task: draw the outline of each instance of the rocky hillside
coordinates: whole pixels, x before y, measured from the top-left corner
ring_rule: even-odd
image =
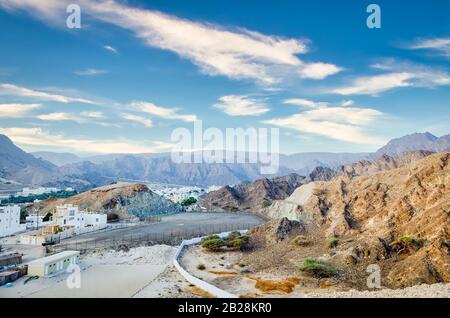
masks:
[[[37,158],[25,152],[15,145],[12,142],[6,135],[0,135],[0,178],[8,179],[27,185],[33,185],[40,184],[48,180],[57,169],[57,167],[49,162]]]
[[[309,175],[311,181],[329,181],[337,176],[345,175],[352,177],[368,175],[401,167],[412,163],[422,159],[434,153],[433,152],[420,150],[405,152],[402,155],[393,157],[385,154],[380,156],[375,160],[362,160],[343,166],[341,166],[335,169],[331,169],[326,167],[316,167]]]
[[[340,176],[329,182],[315,182],[312,186],[304,185],[295,191],[291,197],[268,208],[271,212],[267,215],[276,218],[286,217],[300,222],[305,231],[300,237],[290,237],[277,244],[262,244],[246,257],[246,261],[253,262],[255,268],[271,268],[277,264],[289,271],[298,270],[298,265],[306,258],[317,258],[335,268],[340,275],[328,280],[329,285],[365,288],[367,266],[375,264],[381,267],[382,285],[391,288],[405,287],[423,283],[450,282],[450,169],[449,164],[450,152],[433,154],[415,162],[397,168],[367,176],[351,177],[347,175]],[[261,230],[256,230],[254,236],[256,241],[261,241]]]
[[[282,200],[289,196],[299,186],[305,182],[305,177],[295,174],[291,174],[283,177],[278,177],[271,179],[264,178],[251,183],[246,183],[233,186],[225,186],[216,191],[209,192],[199,203],[202,206],[211,211],[243,211],[248,210],[255,211],[267,205],[270,205],[273,200]]]
[[[51,199],[37,203],[33,206],[29,207],[30,211],[35,207],[39,207],[42,214],[52,211],[57,205],[66,204],[71,204],[76,205],[83,210],[94,211],[103,213],[114,212],[125,218],[132,217],[136,217],[143,219],[150,216],[177,213],[182,211],[181,206],[170,201],[154,193],[145,184],[116,183],[87,191],[66,199]]]

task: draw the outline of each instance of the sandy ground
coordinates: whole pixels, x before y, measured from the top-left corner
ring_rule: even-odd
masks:
[[[259,272],[255,275],[252,271],[246,264],[241,263],[241,252],[221,252],[217,253],[204,251],[200,246],[191,246],[186,248],[181,256],[180,263],[185,269],[193,275],[222,289],[241,297],[256,297],[260,298],[269,297],[310,298],[381,298],[385,297],[392,298],[426,298],[433,297],[450,298],[450,284],[421,285],[403,289],[392,290],[388,289],[382,289],[374,291],[341,290],[336,287],[317,282],[317,288],[305,287],[313,285],[310,283],[317,280],[299,273],[289,277],[274,274],[273,272],[269,273]],[[293,285],[292,291],[286,293],[280,290],[264,291],[257,287],[256,280],[273,282],[277,284],[287,279],[292,279],[299,281]],[[205,265],[205,270],[197,269],[200,264]]]
[[[193,295],[184,291],[190,286],[174,269],[171,265],[176,249],[177,248],[165,245],[157,245],[153,246],[132,248],[128,251],[100,250],[82,256],[80,262],[81,274],[80,278],[81,288],[69,288],[67,284],[68,272],[49,278],[41,278],[24,283],[26,276],[18,280],[10,288],[0,287],[0,298],[5,297],[38,297],[51,298],[84,297],[88,298],[97,297],[113,298],[124,297],[193,297]]]

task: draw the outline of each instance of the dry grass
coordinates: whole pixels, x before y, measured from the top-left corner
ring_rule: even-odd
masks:
[[[282,280],[266,280],[260,279],[256,277],[249,276],[249,278],[256,281],[255,288],[265,293],[291,293],[294,289],[296,285],[300,283],[300,279],[296,277],[292,277]]]
[[[210,273],[215,275],[226,276],[235,276],[239,274],[236,272],[222,271],[218,271],[210,270],[212,271],[207,271]]]
[[[200,288],[196,286],[190,286],[186,288],[185,291],[201,297],[208,298],[215,298],[215,296]]]

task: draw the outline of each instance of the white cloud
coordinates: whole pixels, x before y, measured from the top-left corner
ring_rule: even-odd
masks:
[[[211,75],[222,75],[234,79],[251,79],[266,85],[272,85],[281,80],[278,72],[280,67],[289,69],[291,73],[296,73],[306,78],[320,79],[340,71],[340,68],[334,65],[320,62],[308,64],[300,60],[297,55],[307,53],[307,47],[305,41],[261,34],[257,32],[243,29],[231,29],[208,23],[196,22],[155,11],[131,7],[126,4],[113,1],[95,1],[79,0],[79,4],[83,9],[83,13],[97,19],[131,31],[148,46],[173,52],[197,65],[203,73]],[[50,0],[36,2],[31,0],[20,0],[16,1],[0,0],[0,5],[10,8],[21,9],[33,12],[38,11],[41,15],[51,21],[60,20],[60,13],[70,1]]]
[[[323,79],[327,77],[338,73],[342,71],[342,68],[339,67],[333,64],[326,63],[322,63],[318,62],[320,63],[315,63],[307,64],[304,68],[300,69],[299,73],[301,77],[305,78],[318,79]]]
[[[91,123],[97,124],[105,126],[109,126],[109,123],[102,122],[97,120],[104,118],[103,113],[99,112],[85,111],[80,113],[80,115],[72,113],[62,112],[54,112],[46,114],[41,114],[35,117],[41,120],[58,122],[63,121],[72,121],[80,124]]]
[[[10,103],[6,104],[0,104],[0,118],[19,118],[27,116],[32,111],[40,107],[42,105],[38,104],[25,104]]]
[[[87,119],[74,114],[62,112],[52,112],[54,113],[43,114],[36,116],[38,119],[46,121],[72,121],[82,124],[80,123],[85,123],[88,121]]]
[[[354,104],[354,101],[352,100],[346,100],[344,101],[343,101],[341,105],[347,107],[345,106],[350,106]]]
[[[391,73],[379,75],[356,78],[350,86],[338,88],[332,91],[335,93],[343,95],[375,95],[381,92],[396,88],[412,86],[412,83],[408,81],[414,78],[414,74],[406,72],[400,73]]]
[[[104,45],[103,48],[115,54],[119,54],[118,53],[117,49],[116,49],[113,47],[109,45]]]
[[[147,127],[152,127],[153,125],[153,121],[152,123],[151,119],[141,116],[128,113],[122,113],[122,117],[127,120],[136,122],[141,124]]]
[[[82,76],[96,76],[105,74],[109,73],[109,71],[100,69],[88,68],[84,70],[77,71],[73,72],[77,75]]]
[[[445,56],[445,57],[450,59],[450,37],[444,37],[442,38],[419,39],[416,42],[412,44],[407,46],[408,49],[417,50],[422,49],[435,51],[439,54]]]
[[[285,118],[277,118],[265,121],[265,123],[302,132],[326,137],[342,141],[361,144],[367,144],[379,146],[385,143],[385,140],[380,138],[371,136],[365,133],[365,129],[370,127],[377,119],[383,115],[382,113],[377,110],[368,108],[349,107],[343,106],[326,106],[322,102],[320,107],[308,106],[314,108],[293,115]]]
[[[370,76],[366,76],[355,78],[350,85],[334,89],[332,92],[343,95],[375,95],[392,89],[404,87],[432,87],[450,85],[450,75],[445,71],[422,65],[404,62],[394,59],[387,59],[379,63],[374,64],[370,66],[375,69],[385,71],[386,73]]]
[[[83,111],[85,112],[81,112],[81,116],[85,117],[98,119],[103,118],[104,118],[104,116],[102,112],[92,111]]]
[[[177,108],[167,108],[156,105],[152,103],[140,101],[136,101],[129,104],[129,105],[133,110],[142,112],[157,116],[162,118],[175,120],[179,120],[187,122],[193,122],[198,120],[197,115],[189,115],[179,114]]]
[[[34,90],[28,88],[22,87],[7,83],[2,83],[4,84],[0,84],[0,95],[8,96],[12,96],[32,99],[37,100],[49,101],[63,103],[67,103],[76,102],[88,104],[97,104],[96,102],[86,99],[74,97],[71,97],[63,95],[46,92]]]
[[[144,143],[138,143],[134,140],[125,139],[101,140],[69,137],[59,134],[51,133],[40,128],[0,128],[0,134],[5,134],[20,146],[29,149],[36,149],[40,147],[51,148],[59,150],[63,150],[74,151],[82,153],[97,153],[101,154],[114,153],[143,153],[166,152],[172,150],[173,144],[159,141],[151,141]]]
[[[228,95],[220,97],[218,102],[212,106],[217,109],[221,110],[230,116],[259,116],[271,110],[265,105],[263,101],[251,98],[247,96],[235,95]]]
[[[294,98],[292,99],[288,99],[283,101],[284,104],[294,105],[298,106],[302,106],[312,108],[326,107],[329,104],[325,102],[317,102],[306,99],[298,98]]]

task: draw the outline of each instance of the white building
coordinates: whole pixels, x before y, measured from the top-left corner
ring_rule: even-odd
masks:
[[[60,191],[60,189],[56,188],[48,188],[44,187],[34,188],[35,189],[25,187],[25,188],[22,189],[22,192],[18,192],[15,196],[22,196],[39,195],[47,193],[51,193]]]
[[[65,272],[68,267],[72,264],[76,264],[79,262],[80,252],[78,251],[65,251],[60,253],[49,256],[39,259],[33,261],[28,264],[28,275],[31,276],[49,277]]]
[[[20,207],[17,205],[10,205],[6,206],[0,207],[0,237],[12,235],[18,232],[23,231],[27,228],[25,224],[20,224]]]
[[[62,227],[74,227],[76,231],[81,230],[87,228],[92,227],[96,230],[106,228],[107,224],[107,218],[106,214],[90,213],[84,212],[80,212],[77,206],[69,204],[64,205],[56,207],[53,216],[53,223]]]

